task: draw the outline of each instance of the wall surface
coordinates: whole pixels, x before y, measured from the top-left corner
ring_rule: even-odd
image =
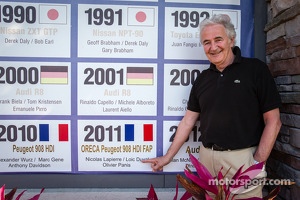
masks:
[[[176,175],[174,174],[167,175],[159,174],[88,174],[90,175],[82,174],[14,174],[2,174],[0,177],[1,182],[6,184],[6,188],[12,188],[18,185],[18,188],[27,188],[25,189],[34,188],[39,189],[43,187],[48,188],[121,188],[149,188],[150,183],[154,185],[158,188],[174,188],[176,184]],[[263,60],[265,60],[265,36],[263,30],[265,23],[265,10],[266,2],[259,0],[255,0],[255,4],[254,39],[255,45],[254,56]]]
[[[281,191],[279,196],[281,199],[292,200],[299,199],[300,193],[300,33],[300,0],[255,0],[255,18],[254,47],[255,49],[254,56],[262,60],[266,60],[278,86],[283,104],[281,111],[281,118],[283,125],[281,129],[273,151],[267,163],[268,176],[272,178],[291,179],[295,180],[296,184],[292,186],[281,187]],[[52,193],[59,192],[54,188],[148,188],[151,183],[157,188],[174,188],[176,183],[176,179],[175,175],[150,174],[91,174],[87,175],[79,174],[5,174],[0,175],[1,182],[5,182],[7,188],[15,187],[17,183],[18,188],[35,188],[39,189],[43,187],[50,189]],[[146,194],[148,190],[144,190],[142,194]],[[267,21],[265,16],[267,12]]]
[[[254,39],[254,56],[262,60],[266,60],[274,77],[279,89],[283,104],[281,111],[281,118],[283,125],[273,151],[267,165],[269,177],[276,178],[292,179],[296,181],[296,185],[281,187],[280,198],[288,200],[293,199],[297,199],[300,194],[300,94],[300,14],[300,0],[269,0],[263,1],[259,0],[255,0]],[[17,183],[19,188],[58,188],[149,188],[151,183],[157,188],[175,188],[176,182],[176,174],[167,175],[159,174],[77,174],[6,174],[0,176],[1,182],[5,182],[7,188],[15,187]],[[267,12],[267,21],[265,16]]]
[[[171,86],[171,80],[169,85],[164,79],[164,75],[172,74],[162,70],[170,69],[175,64],[182,67],[185,73],[188,66],[183,64],[188,63],[193,64],[199,72],[199,66],[194,65],[198,62],[200,55],[204,60],[200,62],[206,65],[201,67],[207,67],[208,63],[204,54],[198,54],[192,46],[188,47],[192,52],[178,50],[177,45],[175,51],[165,50],[166,54],[171,54],[165,57],[163,56],[164,46],[163,38],[168,41],[172,39],[177,40],[182,39],[181,36],[171,37],[163,35],[165,29],[168,34],[178,33],[169,28],[178,28],[180,32],[187,30],[183,22],[179,27],[173,23],[165,23],[164,13],[170,12],[167,16],[174,16],[177,12],[178,6],[189,7],[182,10],[183,16],[186,12],[186,9],[193,12],[198,2],[207,2],[210,11],[215,12],[219,12],[217,5],[211,4],[214,1],[199,1],[189,0],[194,4],[189,4],[187,0],[174,4],[169,2],[176,2],[176,0],[155,0],[141,1],[137,4],[140,6],[145,5],[155,8],[154,10],[150,8],[149,19],[161,20],[162,24],[153,20],[147,21],[139,20],[144,24],[137,24],[140,26],[134,26],[138,18],[130,18],[124,17],[127,21],[123,23],[121,30],[127,30],[123,27],[131,28],[129,30],[136,30],[131,27],[138,27],[137,35],[127,40],[130,41],[142,36],[138,34],[140,29],[145,29],[143,36],[153,43],[161,45],[157,48],[153,47],[154,53],[146,48],[134,51],[137,55],[128,54],[114,55],[108,54],[95,55],[95,50],[85,51],[83,46],[90,48],[96,47],[99,42],[91,43],[88,37],[86,40],[84,36],[94,33],[92,38],[106,38],[104,33],[98,32],[96,28],[91,31],[89,20],[84,21],[85,18],[90,19],[91,10],[95,9],[98,14],[99,9],[96,9],[96,5],[89,5],[88,8],[83,5],[77,5],[77,1],[86,3],[93,2],[95,4],[100,3],[111,2],[106,0],[100,1],[92,0],[86,1],[80,0],[74,1],[66,0],[69,4],[61,6],[52,4],[55,3],[60,4],[61,0],[52,0],[45,5],[38,0],[31,0],[34,2],[33,6],[28,4],[28,0],[10,1],[0,0],[1,4],[1,17],[7,19],[1,21],[1,33],[3,38],[15,33],[15,29],[5,29],[5,27],[14,27],[18,21],[20,27],[28,25],[31,31],[35,30],[34,34],[32,33],[28,37],[24,35],[18,40],[4,40],[8,43],[2,45],[0,49],[1,61],[4,61],[1,69],[10,67],[9,70],[18,70],[25,73],[23,65],[29,69],[34,70],[37,78],[28,80],[18,79],[8,77],[9,82],[0,86],[0,97],[3,98],[7,95],[3,92],[10,91],[23,91],[16,94],[19,95],[29,95],[28,99],[19,103],[21,105],[27,102],[34,105],[38,103],[38,95],[45,95],[52,99],[54,95],[56,99],[66,98],[66,101],[55,101],[65,103],[65,105],[59,104],[60,107],[53,108],[49,107],[40,111],[46,113],[38,113],[40,110],[32,109],[23,109],[29,112],[26,116],[23,116],[24,113],[11,113],[13,105],[9,102],[0,106],[0,120],[3,127],[9,127],[15,130],[19,124],[23,127],[28,127],[31,129],[26,129],[29,134],[23,137],[17,135],[14,137],[15,132],[11,131],[7,137],[9,139],[3,141],[4,134],[1,135],[2,142],[0,146],[1,157],[12,157],[15,155],[16,159],[11,159],[1,160],[0,165],[0,185],[5,183],[8,188],[16,187],[29,189],[34,188],[38,189],[42,187],[49,188],[149,188],[150,184],[163,188],[174,188],[176,184],[176,172],[182,172],[186,164],[184,159],[180,159],[180,165],[174,158],[174,165],[169,165],[164,168],[164,172],[156,174],[152,173],[150,165],[141,164],[140,160],[128,159],[131,165],[126,165],[127,158],[134,158],[134,154],[140,158],[142,154],[148,157],[152,157],[162,155],[164,151],[168,148],[174,129],[167,131],[159,131],[168,125],[164,125],[163,119],[167,122],[178,123],[183,114],[164,114],[163,108],[167,108],[166,104],[173,103],[178,99],[181,104],[186,104],[185,98],[188,94],[186,95],[178,89],[177,83]],[[159,68],[161,70],[154,79],[155,85],[147,85],[147,83],[141,87],[136,85],[126,85],[130,90],[125,90],[123,97],[119,97],[119,93],[114,94],[111,88],[114,81],[110,82],[110,78],[109,73],[114,71],[115,67],[119,67],[123,69],[120,63],[142,64],[150,62],[151,63],[156,62],[159,67],[153,66],[153,69]],[[148,109],[143,109],[146,116],[140,116],[142,112],[137,110],[133,113],[128,117],[128,113],[119,113],[120,116],[110,116],[114,115],[102,112],[100,114],[87,103],[79,104],[87,108],[85,109],[77,104],[89,96],[101,96],[102,101],[105,95],[107,99],[116,98],[116,100],[123,99],[127,96],[129,101],[132,97],[133,90],[138,99],[143,98],[147,101],[149,96],[158,101],[158,106],[151,104],[152,112]],[[216,1],[222,10],[228,12],[231,7],[236,9],[245,11],[240,18],[235,18],[239,12],[232,12],[234,21],[238,30],[243,30],[238,32],[238,38],[242,37],[237,44],[241,46],[244,56],[253,56],[253,25],[256,24],[253,20],[253,0],[246,1],[234,0],[225,0],[223,1]],[[154,134],[150,130],[150,135],[159,136],[156,138],[151,137],[150,141],[153,146],[158,142],[157,147],[151,149],[151,154],[145,151],[141,152],[135,148],[137,143],[145,144],[145,139],[141,137],[135,139],[139,140],[132,141],[132,138],[120,137],[120,131],[116,137],[110,137],[112,133],[110,127],[115,126],[117,129],[122,121],[122,128],[127,118],[129,127],[137,121],[141,124],[148,120],[158,120],[157,127],[151,130],[157,130],[158,134]],[[90,146],[91,142],[95,142],[97,148],[100,142],[111,148],[111,144],[115,147],[119,147],[121,142],[127,142],[133,144],[130,156],[128,151],[121,153],[123,165],[117,169],[116,164],[109,165],[96,160],[89,157],[79,156],[77,154],[83,155],[82,153],[98,155],[97,149],[93,150]],[[107,80],[103,87],[100,79],[105,81],[97,75],[96,82],[84,84],[86,81],[81,79],[86,76],[86,80],[89,79],[87,74],[83,72],[83,69],[88,67],[88,72],[91,67],[84,64],[93,64],[106,62],[115,64],[107,70]],[[49,72],[48,65],[53,65],[47,62],[58,60],[66,64],[63,66],[54,66],[54,70],[49,73],[58,72],[61,77],[63,74],[63,84],[59,86],[59,82],[54,81],[55,84],[48,82],[44,76],[40,76],[41,79],[45,78],[46,81],[37,81],[39,77],[38,72]],[[101,134],[91,134],[93,138],[89,138],[93,128],[90,130],[83,131],[86,126],[81,123],[92,123],[87,127],[98,127],[97,131],[104,127],[103,124],[109,128],[105,129],[111,134],[108,137]],[[22,13],[26,18],[26,24],[24,19],[16,20],[11,20],[13,15],[18,15],[18,12],[12,13],[11,5],[17,10],[26,8],[30,11],[31,9],[32,18],[24,13]],[[196,145],[193,153],[197,154],[196,150],[199,145],[198,137],[194,133],[194,137],[190,137],[192,143],[188,143],[186,148],[182,148],[180,152],[176,156],[182,158],[182,155],[188,156],[185,149],[191,147],[191,144]],[[22,45],[24,40],[32,42],[35,45],[31,45],[29,51],[21,46],[10,45],[8,41],[22,41]],[[120,8],[123,12],[131,16],[133,10],[138,11],[134,9],[127,9],[126,1],[111,1],[115,4],[122,4]],[[259,27],[254,29],[258,32],[255,43],[260,44],[265,44],[264,39],[260,38],[263,34],[263,27],[261,22]],[[41,85],[42,82],[49,88],[52,87],[47,92],[38,88],[37,92],[31,93],[31,84]],[[15,151],[13,156],[9,156],[15,142],[20,143],[16,146],[25,147]],[[126,36],[124,31],[118,31],[117,37],[113,38],[113,41],[124,40],[120,37]],[[189,34],[196,42],[197,46],[201,51],[198,34]],[[110,158],[113,153],[105,149],[101,152],[101,156]],[[57,29],[48,29],[54,27],[60,29],[59,34],[53,33],[53,38],[45,34],[51,34],[48,31]],[[180,87],[187,91],[187,83],[182,77]],[[158,43],[155,37],[156,34],[151,34],[153,27],[158,29]],[[96,66],[92,67],[100,71],[106,69],[102,65]],[[50,162],[50,157],[52,165],[48,163],[44,164],[33,165],[32,162]],[[59,130],[56,125],[64,125],[63,131],[61,135]],[[262,58],[266,57],[262,51],[255,55]],[[91,85],[94,90],[92,91],[84,89],[85,86],[89,87]],[[259,13],[263,13],[261,6],[257,6]],[[152,116],[156,110],[158,108],[158,116]],[[120,45],[116,42],[112,44],[108,43],[103,46],[116,44],[114,46]],[[171,67],[165,67],[163,62],[166,57],[166,64]],[[27,163],[31,163],[33,167],[27,168]],[[202,14],[206,14],[207,10],[200,10]],[[190,26],[196,29],[199,28],[191,23]],[[20,33],[25,33],[25,29],[19,29]],[[183,54],[177,52],[184,52],[187,57],[182,58]],[[179,21],[184,20],[186,23],[187,18],[182,17]],[[60,159],[52,161],[52,157],[65,159]],[[176,109],[175,109],[166,112],[174,112],[178,113]],[[77,13],[85,15],[77,18]],[[45,45],[47,40],[47,45],[52,41],[51,47]],[[33,152],[33,142],[37,148]],[[241,3],[241,6],[233,4],[236,2]],[[2,70],[1,81],[3,84],[3,72]],[[262,45],[256,45],[260,51]],[[39,67],[40,62],[47,63]],[[177,18],[172,18],[177,25]],[[92,25],[97,26],[99,27],[100,22]],[[153,56],[155,59],[158,55],[158,60],[153,61]],[[28,91],[25,82],[30,86]],[[178,95],[184,95],[183,98],[178,98]],[[19,112],[23,112],[22,109],[15,109]],[[153,13],[157,14],[157,17],[153,18]],[[147,90],[155,88],[155,92]],[[129,3],[131,8],[135,3]],[[157,7],[160,12],[154,12]],[[117,27],[117,17],[114,24]],[[51,127],[57,127],[52,132]],[[171,47],[174,42],[169,42]],[[108,7],[107,12],[112,11]],[[120,85],[124,81],[120,79]],[[101,107],[104,111],[107,107]],[[11,166],[9,162],[15,162]],[[69,174],[74,171],[77,174]],[[255,19],[260,22],[261,18]],[[85,97],[80,100],[79,96]],[[69,3],[75,5],[70,7]],[[58,132],[59,134],[48,134]],[[48,136],[55,136],[55,138],[51,138]],[[199,23],[199,20],[192,20]],[[189,57],[194,54],[196,57]],[[195,78],[194,73],[191,78]],[[164,100],[168,98],[170,102]],[[64,136],[61,140],[59,136]],[[167,137],[167,141],[162,139]],[[81,93],[86,91],[88,94]],[[138,106],[131,105],[133,108]],[[114,108],[109,110],[113,112]],[[169,140],[167,134],[170,134]],[[50,145],[55,145],[55,151],[53,146]],[[38,154],[41,156],[34,157]],[[144,13],[149,10],[147,8]],[[45,40],[41,40],[44,36]],[[68,78],[66,78],[66,70],[67,74]],[[130,95],[126,91],[130,91]],[[199,130],[196,134],[200,134]],[[82,87],[77,86],[82,84]],[[144,104],[139,107],[144,107]],[[115,151],[114,156],[117,156]],[[157,93],[159,97],[156,98]],[[79,132],[84,134],[77,134]],[[122,150],[129,150],[127,148]],[[60,165],[59,168],[56,164]],[[257,1],[259,4],[261,1]],[[18,2],[24,2],[22,4]],[[32,13],[38,13],[37,15]],[[70,40],[72,45],[70,46]],[[120,54],[118,52],[114,54]],[[139,54],[143,52],[143,55]],[[114,57],[116,63],[114,63]],[[148,89],[145,89],[146,85]],[[175,92],[172,92],[174,88]],[[95,97],[89,97],[92,99]],[[17,125],[12,123],[18,123]],[[172,124],[170,127],[174,127]],[[38,132],[37,130],[43,130]],[[175,10],[172,15],[173,10]],[[166,28],[164,29],[165,24]]]
[[[284,199],[299,199],[300,193],[300,108],[300,0],[268,0],[267,3],[268,18],[265,30],[267,34],[266,47],[267,62],[278,86],[283,105],[281,109],[281,113],[282,127],[273,150],[267,164],[269,177],[273,178],[288,179],[294,180],[296,184],[292,186],[281,187],[280,197]]]

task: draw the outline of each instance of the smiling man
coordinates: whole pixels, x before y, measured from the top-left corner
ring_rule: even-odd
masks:
[[[234,47],[235,39],[235,34],[233,34],[228,37],[225,29],[223,25],[219,24],[212,24],[204,27],[199,31],[201,31],[201,35],[200,36],[202,41],[201,42],[204,48],[204,51],[209,61],[214,64],[219,71],[223,71],[226,67],[232,63],[235,57],[232,51],[232,47]]]
[[[143,161],[145,163],[151,163],[153,171],[162,170],[164,166],[171,162],[174,157],[188,137],[197,120],[200,118],[200,126],[202,143],[200,149],[199,158],[201,163],[205,165],[212,175],[216,176],[223,166],[223,175],[230,168],[226,178],[231,179],[238,169],[244,165],[243,171],[255,163],[264,162],[268,159],[281,126],[279,109],[281,102],[274,80],[270,73],[266,64],[258,59],[241,57],[240,47],[235,46],[236,33],[233,25],[227,15],[214,15],[212,18],[203,20],[200,25],[200,37],[206,56],[211,63],[209,68],[201,73],[197,78],[191,90],[186,113],[179,124],[175,137],[167,152],[164,156]],[[236,198],[262,197],[262,185],[241,192]],[[264,169],[259,176],[263,177],[266,176]]]

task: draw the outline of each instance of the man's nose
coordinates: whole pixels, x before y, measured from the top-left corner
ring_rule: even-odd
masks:
[[[212,42],[211,45],[211,50],[216,50],[218,47],[218,45],[214,42]]]

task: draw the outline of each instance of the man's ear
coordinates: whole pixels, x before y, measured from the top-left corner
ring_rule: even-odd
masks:
[[[234,37],[232,38],[231,39],[231,46],[232,48],[235,47],[236,43],[236,38]]]

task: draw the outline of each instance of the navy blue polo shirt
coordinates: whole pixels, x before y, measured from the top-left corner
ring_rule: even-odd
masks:
[[[233,149],[247,148],[258,144],[264,128],[263,113],[279,107],[282,103],[273,78],[266,64],[258,59],[254,58],[246,58],[241,56],[241,52],[238,47],[234,47],[233,51],[235,55],[234,62],[228,66],[221,72],[217,70],[215,65],[211,64],[209,68],[203,71],[197,78],[191,90],[187,109],[196,112],[200,112],[200,123],[201,137],[203,145],[208,146],[212,144],[216,144],[224,148]]]

